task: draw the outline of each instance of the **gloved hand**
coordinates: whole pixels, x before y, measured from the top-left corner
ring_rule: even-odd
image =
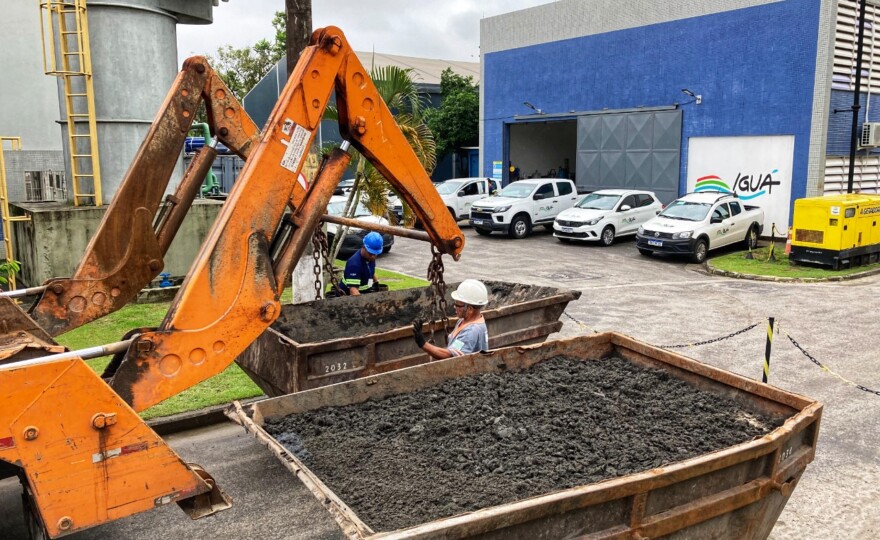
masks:
[[[422,331],[423,321],[419,319],[417,319],[412,322],[413,332],[413,336],[415,341],[417,345],[420,349],[425,345],[427,341]]]

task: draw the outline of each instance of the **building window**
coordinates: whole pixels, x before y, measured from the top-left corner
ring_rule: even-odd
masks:
[[[835,32],[834,62],[833,66],[832,89],[855,91],[859,2],[855,0],[839,0]],[[866,0],[865,29],[863,43],[861,92],[880,92],[880,36],[876,35],[875,28],[880,20],[880,7],[871,0]]]
[[[67,190],[64,173],[49,170],[47,171],[25,171],[25,180],[26,200],[30,202],[45,201],[54,201],[63,202],[67,200]]]

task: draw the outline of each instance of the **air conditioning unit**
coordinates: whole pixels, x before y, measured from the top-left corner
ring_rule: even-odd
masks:
[[[880,147],[880,123],[876,122],[867,122],[863,124],[860,145],[863,148],[873,148]]]

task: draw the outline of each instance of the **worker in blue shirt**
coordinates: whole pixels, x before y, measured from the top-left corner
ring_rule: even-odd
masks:
[[[380,233],[371,232],[364,237],[362,247],[347,260],[342,280],[339,284],[339,295],[349,295],[354,296],[379,290],[379,284],[375,276],[375,261],[377,256],[382,253],[384,241]]]

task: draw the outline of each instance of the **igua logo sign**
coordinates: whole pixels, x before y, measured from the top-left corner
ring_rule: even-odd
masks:
[[[708,175],[697,179],[694,191],[719,191],[736,193],[740,199],[745,200],[755,199],[764,195],[772,195],[773,187],[781,185],[780,181],[774,179],[774,175],[779,175],[779,169],[775,168],[771,171],[763,174],[748,174],[741,172],[737,173],[736,178],[729,184],[717,175]]]
[[[691,137],[688,142],[687,191],[718,191],[736,193],[744,204],[760,206],[765,214],[764,231],[769,235],[771,224],[775,223],[778,230],[785,231],[789,223],[794,142],[794,136],[741,137]]]

